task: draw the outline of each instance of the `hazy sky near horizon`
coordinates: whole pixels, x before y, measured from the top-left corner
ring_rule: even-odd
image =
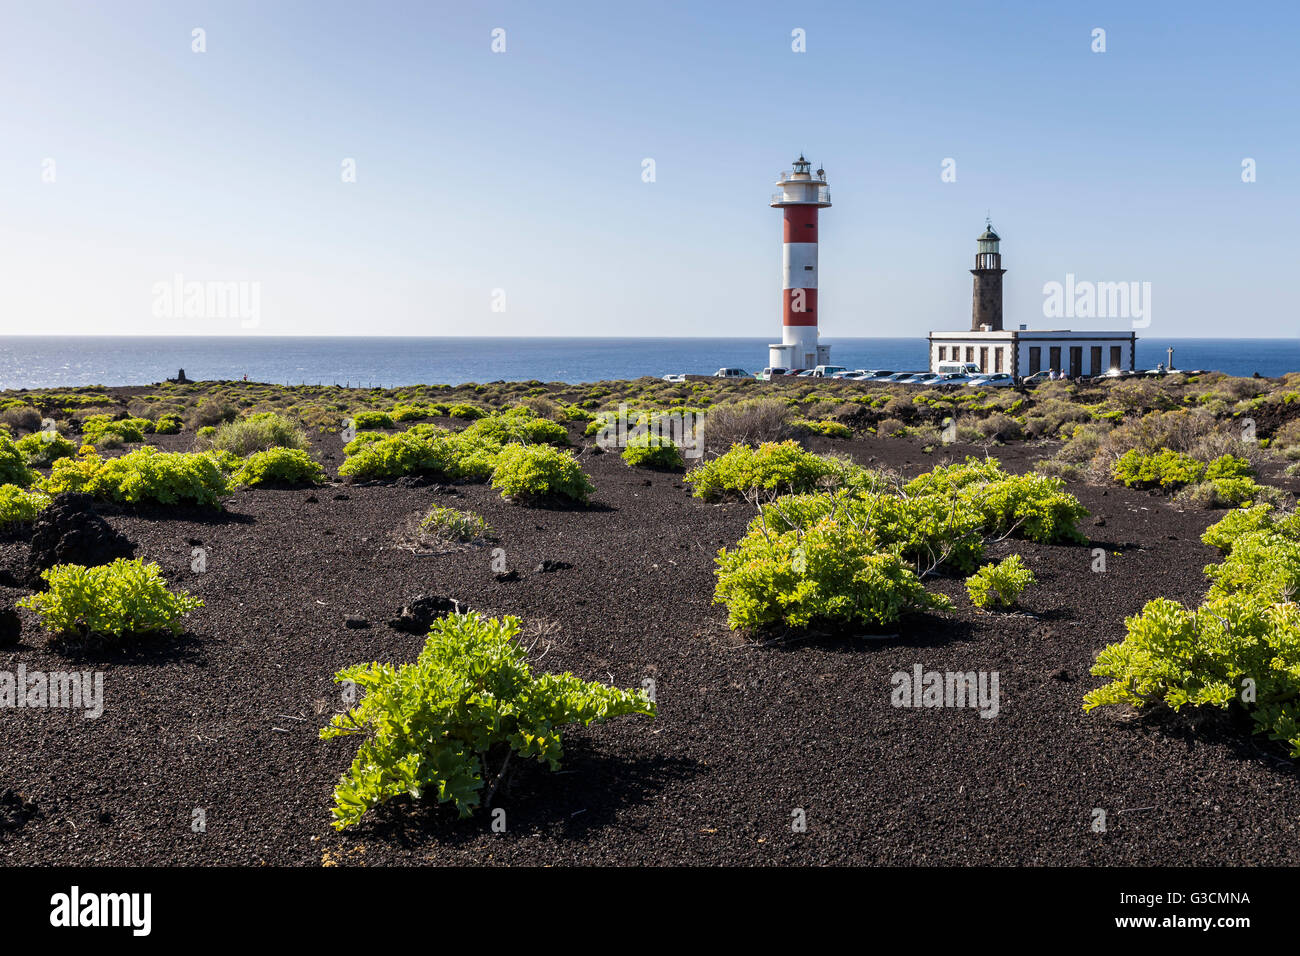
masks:
[[[1300,8],[1280,1],[1233,7],[1210,2],[622,3],[78,2],[0,2],[0,333],[780,336],[781,213],[767,206],[775,178],[800,151],[826,168],[834,205],[821,215],[821,332],[828,337],[911,335],[969,326],[972,259],[987,211],[1003,238],[1006,324],[1101,329],[1117,322],[1045,320],[1043,284],[1054,281],[1150,282],[1152,324],[1139,336],[1294,336],[1300,328],[1291,292],[1300,208]],[[192,314],[162,298],[180,276],[183,282],[239,283],[256,320]],[[1093,52],[1093,29],[1105,29],[1106,52]],[[792,51],[794,29],[805,31],[807,52]],[[942,181],[945,159],[955,160],[956,182]],[[1243,160],[1255,162],[1256,182],[1243,182]],[[505,52],[493,52],[493,30],[504,30]]]

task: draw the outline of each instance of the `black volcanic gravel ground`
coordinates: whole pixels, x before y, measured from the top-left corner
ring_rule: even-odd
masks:
[[[224,517],[110,514],[108,519],[169,577],[205,600],[182,639],[124,654],[51,650],[28,611],[21,645],[0,650],[0,670],[104,670],[106,710],[97,721],[47,709],[0,711],[0,784],[36,806],[0,819],[0,860],[10,864],[1022,864],[1300,864],[1300,781],[1279,750],[1220,717],[1178,718],[1080,710],[1095,653],[1124,634],[1123,619],[1156,595],[1196,603],[1206,588],[1201,568],[1218,557],[1198,539],[1215,514],[1183,511],[1146,494],[1074,483],[1071,488],[1094,513],[1083,527],[1107,553],[1107,572],[1093,573],[1091,548],[1005,542],[991,547],[990,558],[1021,552],[1040,579],[1023,600],[1029,615],[983,614],[972,609],[958,578],[931,584],[957,601],[954,613],[913,617],[890,639],[817,638],[763,646],[728,631],[723,607],[712,603],[714,552],[738,539],[751,514],[744,504],[710,505],[691,498],[679,477],[628,469],[617,456],[585,453],[581,460],[599,489],[588,511],[512,507],[483,485],[452,489],[333,485],[314,491],[251,490],[235,494]],[[660,707],[657,720],[630,718],[567,733],[563,773],[522,766],[494,802],[507,810],[507,832],[491,833],[485,816],[461,823],[451,809],[396,803],[346,835],[329,827],[332,786],[353,757],[356,741],[320,741],[316,733],[342,702],[330,676],[348,663],[413,659],[423,640],[384,626],[406,600],[422,592],[459,598],[475,610],[523,617],[543,668],[631,686],[653,677]],[[495,527],[517,581],[497,581],[485,549],[419,556],[394,544],[399,526],[434,502],[475,509]],[[891,675],[919,663],[927,670],[1000,672],[1001,713],[986,721],[974,711],[891,707]],[[821,442],[912,475],[942,462],[909,441]],[[1024,470],[1043,450],[1016,446],[995,450],[1013,470]],[[0,568],[20,568],[26,543],[0,541]],[[333,471],[341,459],[337,438],[317,448]],[[189,570],[194,543],[208,551],[207,573]],[[573,565],[550,574],[533,570],[546,558]],[[793,809],[806,810],[807,832],[791,832]],[[1092,832],[1094,807],[1107,811],[1107,832]],[[369,628],[345,628],[349,614],[367,617]],[[206,832],[191,829],[195,809],[205,811]],[[7,603],[26,592],[0,587]]]

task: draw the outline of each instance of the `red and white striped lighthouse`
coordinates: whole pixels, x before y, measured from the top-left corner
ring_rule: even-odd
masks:
[[[769,366],[807,369],[829,363],[830,346],[818,344],[818,261],[817,230],[819,209],[831,205],[829,190],[822,168],[810,173],[810,164],[802,155],[793,164],[793,171],[783,173],[777,184],[782,191],[773,195],[770,205],[784,210],[783,277],[783,328],[782,343],[769,345]]]

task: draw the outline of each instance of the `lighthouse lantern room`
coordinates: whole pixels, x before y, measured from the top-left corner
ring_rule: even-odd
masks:
[[[769,365],[775,367],[808,369],[829,364],[830,345],[819,344],[818,321],[818,210],[831,205],[829,190],[823,169],[810,171],[811,164],[801,154],[791,171],[783,173],[777,184],[781,191],[772,195],[770,206],[784,209],[782,343],[769,345]]]

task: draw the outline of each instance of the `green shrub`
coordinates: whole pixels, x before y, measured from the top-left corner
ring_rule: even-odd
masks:
[[[442,540],[460,543],[466,543],[490,537],[493,531],[486,521],[480,516],[470,511],[465,511],[434,505],[421,520],[419,526],[421,532]]]
[[[50,478],[43,483],[43,490],[53,494],[71,491],[84,492],[99,497],[128,503],[153,502],[164,504],[189,503],[218,507],[221,499],[229,490],[225,474],[214,457],[207,454],[168,453],[146,446],[117,458],[103,459],[92,451],[74,458],[63,458],[54,463]]]
[[[143,441],[146,433],[154,431],[154,422],[143,418],[130,418],[115,420],[108,415],[101,414],[87,417],[82,423],[83,442],[95,444],[114,439],[123,443],[134,443]]]
[[[1135,488],[1147,488],[1158,487],[1162,490],[1170,490],[1200,481],[1205,469],[1201,463],[1189,455],[1167,449],[1148,454],[1134,448],[1125,452],[1115,463],[1111,475],[1122,484]]]
[[[549,445],[526,445],[510,444],[499,452],[491,478],[492,487],[500,491],[503,497],[522,500],[552,497],[562,497],[578,502],[586,502],[594,488],[571,453],[559,450]]]
[[[1235,508],[1266,500],[1277,500],[1285,497],[1285,493],[1278,489],[1258,484],[1252,477],[1229,477],[1203,481],[1183,487],[1175,497],[1176,503],[1201,508]]]
[[[431,416],[431,411],[427,406],[400,404],[393,406],[391,414],[393,422],[404,422],[417,420]]]
[[[951,607],[944,595],[930,595],[897,555],[882,548],[872,534],[825,517],[802,532],[777,533],[752,530],[732,549],[719,550],[715,602],[726,605],[731,628],[754,627],[783,623],[795,628],[821,623],[843,625],[885,625],[897,621],[903,614],[918,609]]]
[[[761,514],[750,526],[751,533],[766,528],[781,533],[790,530],[805,530],[824,518],[831,517],[871,536],[878,547],[895,552],[921,573],[940,567],[963,573],[973,570],[983,554],[983,514],[963,502],[934,495],[907,497],[901,494],[856,490],[829,494],[785,496],[761,507]]]
[[[352,419],[353,427],[359,430],[364,429],[391,429],[395,427],[394,418],[390,413],[379,411],[367,411],[356,413]]]
[[[448,479],[486,480],[495,465],[496,447],[468,441],[457,435],[441,434],[426,437],[412,430],[388,437],[368,442],[347,457],[339,470],[339,475],[360,480],[391,479],[407,475],[429,475]]]
[[[771,496],[784,493],[804,493],[812,490],[824,479],[840,470],[834,462],[804,450],[793,439],[779,443],[765,442],[756,447],[740,444],[733,445],[728,452],[692,470],[685,479],[693,488],[694,496],[709,500],[717,500],[729,494],[745,496],[761,491]]]
[[[174,594],[168,590],[157,564],[120,558],[107,565],[88,568],[73,564],[57,565],[41,574],[49,589],[19,601],[18,605],[35,611],[49,631],[61,636],[120,638],[128,634],[141,635],[167,631],[180,634],[184,615],[202,606],[202,602],[183,591]]]
[[[447,413],[450,417],[466,419],[472,420],[484,417],[488,413],[481,408],[477,406],[462,403],[458,403],[450,406]]]
[[[0,488],[0,527],[7,527],[32,521],[40,511],[50,503],[50,497],[38,491],[30,491],[12,484],[2,484]]]
[[[27,464],[35,466],[48,466],[60,458],[71,457],[76,453],[78,446],[54,431],[30,433],[16,442],[16,446],[22,454]]]
[[[1233,541],[1232,548],[1220,564],[1206,566],[1204,572],[1212,583],[1207,595],[1208,600],[1244,594],[1251,595],[1266,603],[1282,603],[1292,601],[1300,594],[1300,542],[1272,531],[1258,531],[1241,534]]]
[[[937,468],[913,480],[904,489],[908,495],[932,495],[960,500],[982,513],[984,533],[999,536],[1015,534],[1040,543],[1065,541],[1080,542],[1087,540],[1076,525],[1089,513],[1074,496],[1065,491],[1065,483],[1061,479],[1030,472],[1020,475],[1008,475],[996,460],[968,457],[964,463]]]
[[[160,416],[155,420],[154,431],[157,434],[164,435],[177,434],[182,430],[183,424],[183,419],[178,415],[173,413],[169,413]]]
[[[6,432],[0,431],[0,484],[10,484],[26,488],[38,476],[27,466],[24,453]]]
[[[1225,454],[1207,463],[1202,480],[1211,481],[1219,479],[1234,479],[1249,478],[1253,476],[1254,472],[1250,463],[1247,459],[1229,454]]]
[[[211,437],[201,435],[197,447],[230,452],[241,457],[276,447],[305,450],[310,447],[306,432],[294,422],[276,413],[265,412],[246,416],[221,425]]]
[[[981,609],[992,605],[1006,607],[1014,606],[1023,590],[1036,581],[1035,575],[1024,563],[1019,555],[1013,555],[996,564],[987,564],[965,580],[965,584],[973,604]]]
[[[1140,615],[1128,618],[1126,639],[1103,649],[1091,673],[1113,682],[1090,692],[1084,698],[1085,711],[1104,705],[1129,704],[1139,708],[1161,702],[1176,711],[1185,706],[1243,707],[1250,714],[1256,731],[1289,744],[1292,757],[1300,757],[1300,607],[1293,603],[1265,603],[1246,593],[1211,601],[1195,611],[1165,597],[1148,602]]]
[[[590,724],[623,715],[655,715],[655,706],[644,694],[584,681],[568,673],[533,676],[524,650],[517,641],[520,620],[510,616],[498,621],[473,614],[448,616],[437,621],[415,663],[397,665],[373,663],[344,668],[334,680],[354,684],[365,694],[347,714],[337,715],[321,733],[324,739],[361,734],[365,736],[352,764],[335,789],[334,828],[341,829],[358,823],[367,811],[402,795],[453,803],[463,819],[480,805],[488,764],[504,766],[505,755],[533,758],[557,770],[562,756],[561,728],[572,723]]]
[[[478,419],[466,428],[461,434],[467,438],[503,445],[513,442],[524,444],[539,444],[548,443],[562,446],[569,444],[567,430],[558,423],[536,416],[532,410],[526,407],[520,407],[505,413],[486,416]]]
[[[1290,514],[1275,519],[1272,506],[1268,504],[1260,504],[1252,507],[1233,510],[1218,522],[1207,528],[1201,539],[1204,544],[1214,547],[1225,553],[1230,552],[1236,540],[1246,533],[1262,531],[1274,532],[1293,539],[1300,539],[1300,515]]]
[[[356,432],[354,437],[343,446],[343,451],[346,456],[354,455],[368,444],[391,437],[381,432],[373,431]]]
[[[668,471],[679,471],[685,468],[685,461],[679,446],[669,438],[665,438],[652,432],[646,432],[628,439],[628,443],[621,456],[628,465]]]
[[[829,420],[795,419],[791,424],[813,433],[827,437],[848,439],[852,437],[852,429],[840,422]]]
[[[325,470],[306,451],[278,447],[250,455],[233,474],[232,481],[233,486],[254,486],[271,485],[285,487],[322,484],[325,478]]]

